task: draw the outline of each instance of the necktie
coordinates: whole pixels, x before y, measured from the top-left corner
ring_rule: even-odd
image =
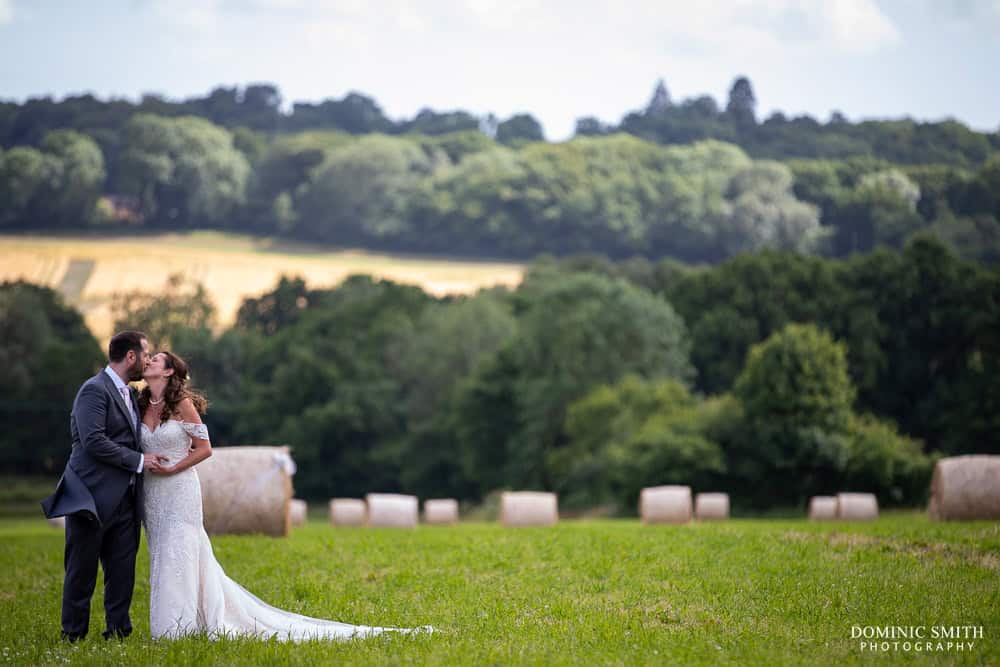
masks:
[[[135,417],[132,406],[130,393],[128,387],[120,387],[119,389],[129,413],[133,421]]]

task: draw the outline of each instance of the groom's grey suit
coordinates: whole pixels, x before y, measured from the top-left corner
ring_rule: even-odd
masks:
[[[138,549],[141,512],[142,459],[139,430],[139,411],[133,393],[129,390],[130,412],[123,397],[108,374],[102,371],[82,385],[75,399],[70,419],[72,451],[55,493],[41,503],[47,518],[66,516],[65,577],[62,610],[63,636],[73,640],[86,636],[89,628],[90,601],[95,587],[98,560],[104,570],[106,627],[105,636],[127,636],[132,630],[129,611],[134,585],[136,553]]]

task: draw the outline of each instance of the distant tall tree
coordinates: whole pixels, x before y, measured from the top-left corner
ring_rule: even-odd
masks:
[[[304,103],[294,103],[292,113],[283,124],[287,129],[306,129],[335,128],[354,134],[360,134],[374,132],[388,132],[394,129],[394,123],[386,117],[380,107],[374,99],[356,92],[351,92],[341,100],[328,99],[318,104]]]
[[[424,108],[419,111],[412,121],[406,122],[401,125],[399,130],[403,132],[409,132],[427,135],[439,135],[461,131],[478,130],[480,123],[480,119],[469,112],[459,110],[444,112],[437,112],[429,108]]]
[[[646,108],[646,115],[652,115],[657,114],[667,110],[673,106],[668,90],[662,77],[658,81],[653,94]]]
[[[508,145],[519,141],[544,141],[544,135],[542,127],[536,119],[529,114],[516,114],[497,125],[496,140],[501,143]]]
[[[577,136],[591,136],[602,135],[610,133],[613,129],[602,122],[597,118],[592,116],[577,118],[574,133]]]
[[[842,112],[836,110],[831,113],[828,125],[845,125],[849,123],[848,119],[846,117]]]
[[[277,87],[271,84],[253,84],[246,87],[242,94],[241,101],[241,112],[238,120],[239,124],[254,129],[273,132],[277,129],[280,118],[281,95]]]
[[[754,125],[756,121],[755,115],[756,100],[749,78],[742,76],[735,80],[730,90],[726,111],[731,115],[738,126]]]

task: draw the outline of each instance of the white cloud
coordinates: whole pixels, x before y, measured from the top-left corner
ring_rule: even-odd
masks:
[[[873,0],[824,0],[817,2],[806,0],[703,0],[698,3],[649,3],[651,18],[659,16],[676,32],[703,44],[772,51],[786,50],[791,45],[820,42],[840,52],[853,53],[867,52],[899,42],[899,31]]]
[[[827,0],[819,4],[823,11],[834,43],[849,52],[857,53],[870,52],[881,47],[895,44],[900,41],[900,34],[896,27],[872,0]]]
[[[220,6],[220,0],[152,0],[151,4],[153,11],[163,19],[182,28],[200,32],[207,31],[215,28],[219,20]]]
[[[13,0],[0,0],[0,25],[10,23],[13,19],[14,12],[13,11]]]

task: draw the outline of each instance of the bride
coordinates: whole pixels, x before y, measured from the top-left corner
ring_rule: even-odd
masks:
[[[205,399],[187,387],[187,364],[172,352],[162,351],[153,356],[144,374],[146,385],[140,395],[139,404],[142,417],[141,442],[143,452],[159,454],[168,458],[170,463],[161,474],[147,476],[144,482],[143,506],[150,559],[150,630],[153,638],[174,638],[191,634],[205,634],[212,637],[240,635],[283,640],[334,639],[372,636],[388,631],[410,633],[414,630],[353,625],[312,618],[281,610],[266,604],[227,576],[215,559],[209,539],[203,527],[201,489],[194,466],[212,455],[209,434],[200,417],[206,406]]]

